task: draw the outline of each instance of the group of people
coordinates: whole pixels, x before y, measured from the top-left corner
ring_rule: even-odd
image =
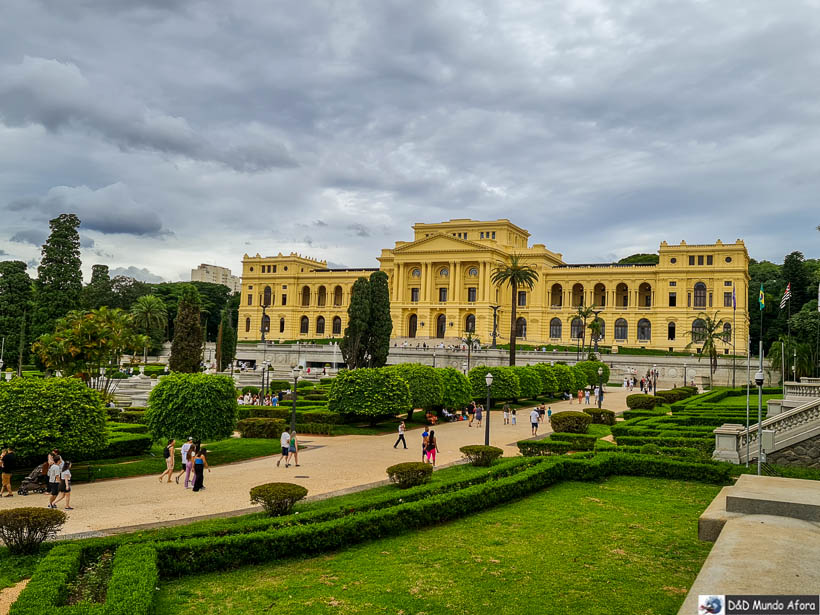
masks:
[[[593,388],[578,389],[577,394],[578,405],[579,404],[591,405],[591,401],[600,399],[603,402],[603,390],[597,386]],[[566,398],[572,403],[572,395]]]
[[[543,403],[533,409],[530,413],[531,431],[533,436],[537,435],[538,428],[540,423],[551,422],[552,411],[551,407],[548,407]]]
[[[179,484],[181,476],[185,476],[184,485],[185,489],[191,488],[195,492],[205,489],[204,482],[204,469],[210,470],[207,461],[207,449],[197,442],[195,443],[192,437],[188,437],[187,441],[180,448],[182,463],[182,470],[175,476],[175,483]],[[176,443],[175,439],[169,439],[162,452],[166,463],[166,469],[159,477],[160,484],[167,476],[167,483],[171,483],[175,467],[175,449]]]
[[[247,391],[244,395],[240,395],[237,399],[238,405],[245,405],[277,407],[284,397],[286,395],[290,394],[290,391],[284,392],[280,392],[277,394],[267,394],[263,396],[258,394],[252,394]]]
[[[298,446],[297,435],[295,429],[289,432],[287,429],[280,435],[281,456],[277,462],[277,467],[280,467],[281,461],[285,460],[285,466],[287,469],[291,464],[291,457],[293,460],[295,467],[299,467],[298,458]]]
[[[56,509],[59,502],[65,499],[65,510],[74,510],[70,503],[71,495],[71,472],[72,462],[62,458],[59,450],[54,449],[48,454],[47,461],[42,464],[40,473],[47,476],[47,491],[49,498],[48,508]]]

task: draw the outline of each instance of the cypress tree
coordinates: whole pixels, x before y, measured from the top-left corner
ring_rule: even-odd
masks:
[[[21,261],[2,261],[0,265],[0,338],[5,338],[5,350],[3,359],[6,366],[11,366],[23,360],[18,355],[18,360],[10,360],[11,357],[15,357],[21,347],[25,350],[25,322],[32,296],[32,281],[26,270],[26,264]]]
[[[227,307],[222,313],[222,318],[219,328],[219,337],[217,341],[217,350],[218,356],[217,361],[219,370],[223,371],[229,367],[235,357],[236,345],[236,333],[231,321],[232,320],[230,311]]]
[[[170,371],[189,373],[199,372],[202,355],[203,331],[200,319],[200,300],[199,293],[193,285],[185,284],[182,289],[174,322],[174,334],[169,362]]]
[[[57,319],[80,307],[82,294],[82,280],[80,250],[80,239],[77,229],[81,222],[75,214],[61,214],[49,222],[51,233],[42,249],[42,257],[35,286],[34,312],[32,318],[32,333],[34,338],[53,331]]]
[[[385,365],[389,351],[390,337],[392,330],[392,321],[390,311],[389,284],[387,274],[381,271],[377,271],[370,275],[370,314],[368,326],[368,338],[367,351],[369,355],[369,368],[381,367]]]
[[[83,289],[83,307],[87,310],[94,310],[104,306],[113,307],[114,297],[112,283],[107,265],[95,264],[92,268],[92,274],[90,282]]]
[[[366,367],[367,363],[368,330],[370,318],[370,281],[366,278],[362,277],[357,279],[353,286],[350,304],[348,310],[348,324],[345,330],[344,335],[340,343],[340,348],[344,360],[350,369],[354,369],[358,367]]]

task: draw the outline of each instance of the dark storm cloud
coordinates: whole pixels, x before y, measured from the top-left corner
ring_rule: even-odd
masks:
[[[47,233],[38,229],[30,229],[17,232],[9,238],[11,242],[30,244],[36,246],[42,246],[45,242],[47,237]]]
[[[816,195],[820,185],[815,162],[820,156],[817,108],[820,25],[813,2],[772,3],[766,0],[727,0],[717,3],[628,0],[572,0],[409,3],[396,0],[351,3],[181,0],[80,0],[73,2],[11,0],[0,21],[0,164],[4,171],[0,200],[15,207],[8,236],[42,227],[62,206],[77,211],[96,243],[125,267],[139,254],[144,266],[173,280],[199,262],[219,262],[236,269],[242,252],[278,253],[310,249],[310,256],[372,267],[379,249],[412,237],[411,224],[457,218],[509,218],[570,261],[588,262],[655,250],[661,240],[695,243],[744,237],[754,257],[778,259],[794,248],[811,254],[816,245]]]

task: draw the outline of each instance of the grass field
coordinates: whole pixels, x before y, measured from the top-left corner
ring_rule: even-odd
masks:
[[[723,399],[716,402],[709,402],[709,404],[718,407],[732,406],[733,407],[745,407],[746,400],[745,393],[741,396],[728,396]],[[763,394],[763,407],[765,411],[767,401],[773,399],[783,399],[783,394]],[[758,397],[756,389],[752,389],[750,393],[750,406],[757,410]]]
[[[453,613],[576,613],[583,614],[616,613],[674,615],[712,545],[697,541],[697,518],[720,489],[699,483],[617,476],[601,483],[563,483],[531,497],[462,520],[399,537],[377,541],[329,555],[180,579],[162,584],[158,597],[158,615],[181,613],[250,615],[263,612],[312,613]],[[293,544],[293,555],[298,556],[299,544]]]

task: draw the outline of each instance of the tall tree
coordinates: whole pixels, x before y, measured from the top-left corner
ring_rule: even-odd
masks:
[[[518,289],[526,287],[531,291],[539,277],[536,270],[530,265],[522,263],[520,255],[512,254],[509,263],[498,262],[491,275],[492,282],[497,285],[509,284],[511,293],[510,351],[509,366],[515,365],[515,361],[517,329],[517,301]]]
[[[97,309],[104,306],[113,307],[114,301],[114,297],[108,265],[96,264],[92,266],[92,274],[90,282],[83,289],[83,305],[84,309],[89,310]]]
[[[167,322],[167,314],[165,306],[161,299],[153,295],[145,295],[138,298],[131,308],[130,313],[133,320],[138,331],[145,334],[147,341],[158,328],[164,329]],[[143,363],[147,363],[147,342],[144,349]]]
[[[19,355],[18,350],[21,346],[26,349],[25,334],[26,318],[30,311],[30,304],[32,297],[32,281],[26,270],[26,264],[21,261],[2,261],[0,265],[0,338],[5,338],[4,349],[2,360],[6,366],[16,366],[18,370],[22,359]]]
[[[42,249],[42,258],[38,270],[38,278],[35,285],[34,311],[32,317],[32,332],[35,337],[53,331],[57,320],[71,311],[80,307],[82,294],[82,280],[79,235],[77,229],[81,222],[75,214],[61,214],[49,222],[51,233]]]
[[[232,322],[232,316],[229,306],[222,311],[222,316],[217,343],[217,358],[218,368],[221,372],[228,368],[235,358],[237,337]]]
[[[367,278],[362,277],[357,279],[352,288],[351,300],[348,309],[348,323],[340,344],[343,359],[350,369],[367,366],[368,327],[370,320],[370,283]]]
[[[576,313],[569,317],[570,322],[576,318],[580,318],[582,320],[581,335],[581,343],[580,354],[583,355],[586,349],[585,340],[585,333],[587,326],[587,320],[594,315],[594,306],[584,306],[582,302],[577,308]]]
[[[113,298],[113,306],[124,310],[129,311],[138,298],[151,293],[151,285],[134,278],[120,275],[112,278],[111,283]]]
[[[785,283],[791,283],[791,313],[794,314],[800,311],[803,305],[814,294],[809,291],[811,277],[809,270],[806,266],[804,257],[802,253],[798,251],[794,251],[785,257],[781,272],[783,278]],[[787,313],[787,309],[782,311]]]
[[[389,351],[390,337],[392,330],[392,321],[390,311],[389,286],[387,274],[380,270],[371,274],[369,283],[370,299],[370,313],[368,327],[368,335],[367,352],[369,356],[369,367],[381,367],[386,364]]]
[[[200,313],[200,296],[195,286],[184,283],[177,308],[177,312],[174,324],[174,333],[169,364],[170,369],[175,372],[192,373],[199,372],[202,356],[203,334]]]

